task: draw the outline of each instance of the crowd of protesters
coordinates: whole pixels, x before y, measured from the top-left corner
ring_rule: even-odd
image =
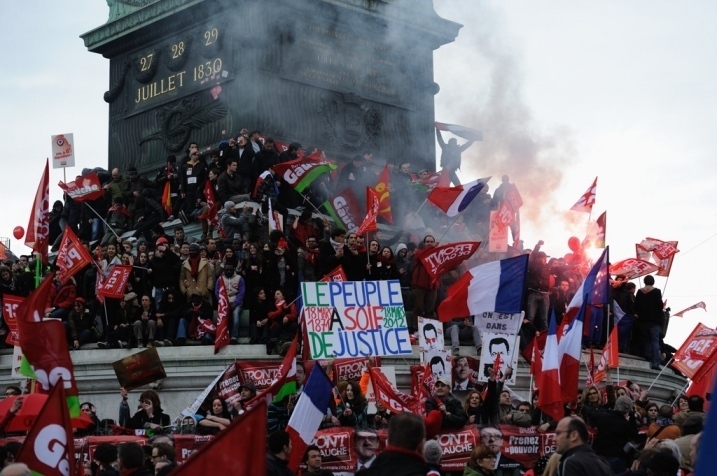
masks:
[[[489,252],[490,212],[499,208],[510,182],[507,176],[491,197],[487,185],[455,221],[433,206],[420,207],[429,189],[426,169],[412,174],[410,162],[388,162],[394,224],[363,237],[332,223],[317,209],[332,194],[351,187],[359,203],[364,203],[365,187],[375,185],[383,169],[370,151],[354,157],[333,179],[328,173],[314,181],[302,196],[274,174],[273,166],[316,151],[293,142],[282,152],[258,131],[245,131],[204,154],[191,142],[184,157],[169,156],[156,176],[142,177],[133,166],[124,171],[96,169],[106,192],[102,199],[77,204],[67,195],[51,209],[50,232],[54,251],[59,247],[64,227],[71,226],[97,261],[64,283],[55,282],[46,306],[46,316],[64,321],[68,346],[76,350],[95,341],[100,349],[214,343],[219,279],[228,292],[231,345],[240,344],[241,313],[248,311],[248,344],[265,344],[267,353],[282,353],[299,330],[296,297],[300,281],[317,281],[341,265],[349,281],[399,279],[411,332],[417,332],[417,317],[434,318],[448,287],[472,266],[530,252],[521,348],[546,327],[551,313],[561,322],[589,267],[583,250],[561,257],[547,258],[540,240],[533,249],[524,249],[518,236],[505,253]],[[690,444],[696,445],[704,416],[700,397],[680,400],[677,409],[655,405],[630,382],[624,387],[587,388],[575,405],[566,407],[567,420],[553,421],[536,407],[536,401],[515,401],[504,385],[507,372],[481,388],[465,387],[454,390],[451,380],[437,378],[434,395],[426,401],[425,430],[430,440],[438,431],[480,425],[481,442],[470,459],[464,474],[519,475],[524,470],[500,452],[502,437],[499,425],[538,426],[541,431],[556,431],[558,452],[563,454],[556,473],[541,472],[547,461],[539,461],[532,474],[620,474],[632,467],[632,474],[676,474],[655,472],[676,464],[688,473],[692,467]],[[661,296],[649,276],[640,290],[620,276],[611,281],[613,298],[627,317],[621,329],[621,350],[646,358],[655,369],[667,360],[670,349],[661,342],[667,327]],[[322,427],[349,426],[356,430],[357,453],[366,455],[363,467],[370,468],[378,448],[375,430],[388,428],[395,415],[378,405],[376,413],[368,413],[365,381],[340,383],[334,404],[327,410]],[[107,475],[117,460],[125,475],[128,468],[155,468],[162,475],[174,468],[170,442],[162,441],[126,454],[104,447],[96,461]],[[184,433],[215,434],[225,429],[257,392],[250,381],[241,388],[242,397],[230,408],[219,398],[202,414],[187,418],[179,427]],[[421,253],[440,244],[466,240],[483,242],[471,259],[433,283],[420,262]],[[133,417],[123,389],[117,425],[160,432],[171,426],[155,391],[145,391]],[[303,383],[303,365],[297,373],[299,392],[269,406],[270,464],[275,466],[288,457],[284,431]],[[35,266],[31,255],[0,265],[0,295],[27,296],[35,286]],[[134,266],[124,299],[96,300],[97,273],[107,274],[116,263]],[[480,336],[471,317],[463,316],[445,324],[454,358],[460,358],[462,342],[480,348]],[[590,317],[584,345],[602,348],[612,323],[613,308],[597,308]],[[566,471],[592,452],[611,468],[601,472]],[[309,447],[304,474],[320,474],[321,454]],[[283,215],[282,231],[268,231],[269,204]],[[199,222],[202,236],[187,237],[184,226]],[[585,423],[598,431],[591,449],[587,445]],[[209,183],[219,216],[212,220],[212,200],[204,192]],[[647,428],[648,441],[641,437],[640,427]],[[432,445],[425,445],[429,464]],[[659,459],[661,468],[650,470]]]

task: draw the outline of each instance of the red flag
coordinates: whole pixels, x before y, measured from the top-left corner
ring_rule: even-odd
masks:
[[[108,270],[106,278],[100,278],[101,271],[98,271],[97,295],[107,298],[120,299],[124,297],[126,287],[132,270],[132,266],[126,265],[114,265]]]
[[[267,406],[264,401],[259,401],[236,419],[229,427],[222,431],[210,442],[204,445],[200,449],[190,456],[188,460],[171,473],[174,475],[225,474],[229,472],[233,474],[251,474],[262,475],[266,474],[266,422]]]
[[[218,302],[218,314],[216,328],[216,335],[214,349],[215,355],[222,348],[227,346],[230,341],[229,328],[228,324],[229,318],[229,306],[227,293],[223,278],[219,278],[218,283],[219,288],[218,293],[219,297]]]
[[[323,282],[344,282],[348,281],[347,277],[343,269],[342,265],[338,265],[337,267],[328,273],[321,279],[318,281]]]
[[[382,217],[392,224],[393,223],[389,185],[390,181],[389,174],[388,165],[386,165],[383,170],[376,185],[373,189],[379,198],[379,209],[378,216]]]
[[[162,195],[161,204],[163,208],[167,213],[168,215],[172,216],[172,206],[171,189],[171,185],[169,179],[165,184]]]
[[[101,198],[104,194],[98,174],[95,172],[91,172],[91,173],[84,175],[72,182],[65,184],[64,182],[60,181],[58,185],[72,199],[76,202],[81,203],[85,201],[91,201]]]
[[[65,337],[65,330],[62,321],[52,319],[42,322],[46,301],[53,285],[54,274],[50,273],[37,289],[30,294],[20,306],[17,321],[20,345],[24,356],[32,367],[43,390],[48,391],[57,384],[59,379],[62,379],[62,384],[65,388],[71,416],[76,417],[80,415],[79,408],[78,392],[73,372],[73,367]]]
[[[378,230],[376,220],[379,210],[379,199],[373,189],[367,186],[367,213],[365,219],[356,232],[359,235]]]
[[[202,220],[206,219],[210,224],[215,226],[215,227],[219,225],[218,214],[218,210],[214,193],[214,189],[211,180],[206,180],[204,187],[204,192],[205,200],[207,205],[205,210],[198,218]]]
[[[596,368],[595,369],[594,351],[592,345],[590,348],[590,358],[587,364],[586,386],[596,385],[595,382],[595,376]]]
[[[323,205],[326,209],[333,219],[335,224],[347,230],[349,233],[357,230],[362,218],[361,217],[360,209],[352,189],[349,187],[329,198]]]
[[[593,183],[589,188],[571,208],[570,210],[574,211],[585,212],[591,212],[591,211],[596,199],[596,195],[597,177],[596,177]]]
[[[62,383],[54,386],[18,453],[16,461],[25,463],[33,473],[45,476],[67,476],[75,473],[75,458],[74,439],[71,419],[66,402],[66,395]]]
[[[411,396],[424,400],[432,396],[435,388],[435,383],[430,366],[430,362],[426,362],[421,365],[414,365],[410,366],[411,380]]]
[[[533,376],[533,389],[532,390],[540,388],[540,376],[542,372],[542,365],[543,353],[547,337],[547,333],[538,333],[532,341],[533,347],[532,357],[530,371]],[[541,337],[542,339],[542,349],[541,346]]]
[[[439,279],[443,274],[456,267],[466,260],[470,258],[473,254],[480,246],[481,242],[457,242],[433,248],[418,256],[429,275],[432,279],[432,283]]]
[[[49,234],[49,158],[36,193],[25,237],[25,245],[29,247],[35,252],[40,253],[44,262],[47,261]]]
[[[92,257],[82,244],[70,226],[66,226],[56,260],[56,264],[58,268],[57,277],[59,282],[63,284],[78,272],[88,265],[92,263]]]
[[[369,366],[369,370],[376,397],[376,401],[392,412],[397,413],[407,411],[421,415],[425,415],[425,407],[423,401],[415,395],[408,395],[401,392],[391,383],[379,369]]]
[[[659,270],[659,267],[649,262],[639,259],[633,258],[629,258],[610,265],[609,271],[611,275],[624,275],[629,280],[650,274]]]
[[[717,330],[709,328],[700,322],[674,355],[672,366],[681,372],[688,378],[693,379],[697,374],[701,367],[706,367],[717,358]]]
[[[671,315],[674,317],[683,317],[684,313],[691,310],[699,308],[704,309],[706,312],[706,304],[702,301],[698,303],[680,311]]]
[[[1,243],[0,244],[0,260],[4,260],[7,259],[7,249],[5,245]]]
[[[293,340],[278,370],[275,380],[263,391],[259,393],[251,400],[247,404],[247,405],[260,400],[272,401],[275,395],[277,395],[282,386],[295,379],[297,344],[298,335]]]
[[[551,416],[554,420],[559,421],[564,415],[564,411],[560,381],[560,368],[558,342],[557,340],[555,314],[551,314],[549,329],[547,335],[541,376],[539,380],[540,389],[538,407],[544,412]]]
[[[18,346],[20,345],[17,322],[19,315],[19,308],[25,298],[7,294],[2,297],[2,316],[8,328],[8,334],[5,342],[9,345]]]
[[[598,385],[605,378],[607,371],[607,367],[616,368],[619,364],[619,353],[618,330],[618,326],[615,325],[609,336],[605,346],[603,349],[602,355],[594,377],[594,385]]]
[[[328,160],[322,159],[320,155],[314,154],[304,158],[300,158],[283,163],[275,164],[273,168],[277,176],[282,178],[286,183],[299,192],[303,192],[315,180],[323,174],[328,173],[337,168],[335,163]]]

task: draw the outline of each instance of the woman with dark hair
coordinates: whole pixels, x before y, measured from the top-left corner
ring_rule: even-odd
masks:
[[[259,249],[259,245],[255,243],[251,243],[249,246],[249,251],[247,257],[241,264],[241,274],[245,281],[246,287],[249,289],[264,285],[262,278],[262,255]]]
[[[488,446],[482,445],[474,448],[464,470],[463,476],[493,476],[497,458],[496,453]]]
[[[344,397],[341,402],[337,406],[337,414],[342,426],[350,426],[356,428],[367,428],[367,402],[362,393],[359,383],[354,381],[349,381],[345,391]]]
[[[151,277],[148,272],[149,267],[148,263],[149,259],[148,253],[146,252],[139,252],[136,260],[132,264],[134,265],[130,276],[131,290],[139,295],[150,294],[152,290],[151,281]]]
[[[382,249],[378,259],[377,265],[378,269],[378,277],[374,279],[385,280],[398,280],[400,276],[393,252],[391,248],[386,246]]]
[[[252,293],[253,298],[250,310],[249,324],[250,330],[250,344],[265,344],[269,337],[269,313],[271,310],[271,304],[267,297],[266,290],[262,287],[256,287]]]
[[[298,313],[294,302],[288,302],[282,290],[279,289],[274,292],[274,310],[270,311],[268,315],[270,322],[269,334],[272,339],[280,339],[286,341],[292,340],[298,329]]]
[[[297,285],[296,273],[297,269],[297,261],[295,255],[289,250],[287,242],[282,238],[272,252],[265,253],[264,257],[263,272],[265,284],[271,289],[296,289]]]
[[[215,435],[220,431],[225,429],[231,422],[231,417],[225,401],[219,398],[215,398],[212,402],[211,408],[198,423],[199,430],[199,434],[206,435]]]
[[[642,425],[649,427],[651,424],[656,422],[659,416],[659,408],[657,403],[652,402],[647,405],[645,409],[646,415],[642,419]]]
[[[364,276],[365,280],[376,280],[381,279],[381,273],[379,256],[380,244],[377,240],[373,239],[369,241],[367,254],[363,255],[367,262],[365,266],[365,272]]]
[[[125,427],[133,429],[151,429],[156,432],[162,430],[162,427],[170,425],[170,419],[169,415],[163,413],[159,396],[157,392],[153,390],[146,390],[142,392],[139,399],[140,409],[129,419],[128,392],[123,388],[121,388],[122,401],[120,407],[120,424],[126,421]]]

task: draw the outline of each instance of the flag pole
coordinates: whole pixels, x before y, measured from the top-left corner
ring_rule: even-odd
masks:
[[[674,357],[672,357],[663,368],[662,368],[657,376],[653,381],[647,391],[649,392],[654,385],[656,381],[657,381],[664,371],[670,364],[674,359]]]
[[[414,212],[412,217],[410,221],[406,224],[404,225],[404,229],[407,229],[412,222],[426,203],[428,200],[428,198],[426,198],[419,208]]]
[[[439,240],[437,240],[436,245],[437,247],[442,241],[442,240],[445,236],[450,230],[457,220],[461,213],[458,213],[454,219],[443,234]]]
[[[88,206],[95,214],[117,238],[118,242],[122,242],[120,237],[105,220],[105,219],[101,217],[99,213],[88,203],[83,203]]]
[[[367,247],[366,245],[367,261],[367,265],[370,265],[370,254],[369,256],[370,243],[368,237],[369,235],[367,230],[365,240]],[[371,274],[371,270],[369,267],[369,274]]]
[[[36,261],[35,280],[35,288],[39,287],[41,279],[42,254],[38,252],[35,256]]]
[[[671,405],[671,406],[675,407],[674,406],[678,400],[684,393],[684,392],[688,387],[690,384],[689,380],[682,388],[675,399]]]
[[[666,278],[665,284],[662,291],[662,297],[664,298],[666,291],[669,280],[669,274]]]

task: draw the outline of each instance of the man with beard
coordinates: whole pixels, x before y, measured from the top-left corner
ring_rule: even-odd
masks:
[[[314,282],[319,280],[319,257],[318,238],[314,235],[310,235],[306,240],[304,249],[304,247],[299,248],[297,254],[298,258],[297,263],[299,272],[302,276],[302,281]]]

